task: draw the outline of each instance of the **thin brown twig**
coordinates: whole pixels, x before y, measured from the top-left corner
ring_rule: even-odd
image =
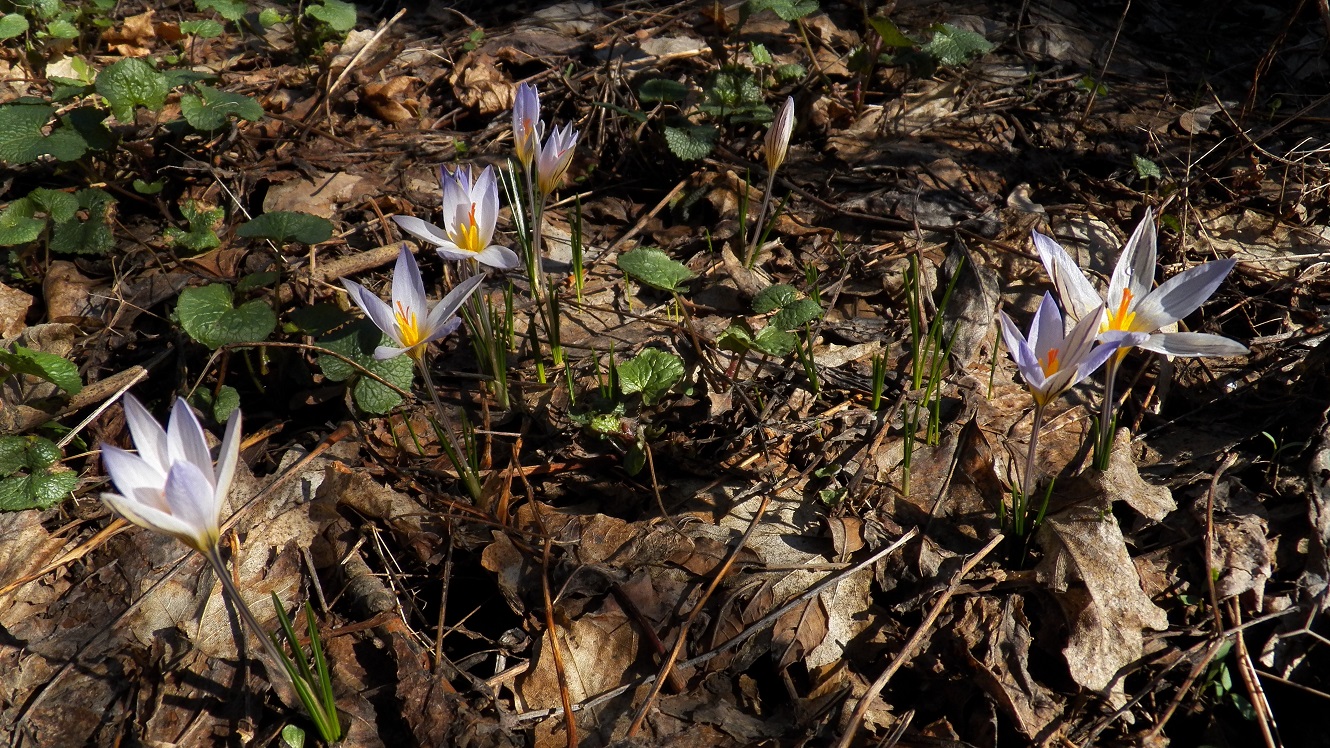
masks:
[[[1282,743],[1270,704],[1260,683],[1245,640],[1244,632],[1240,630],[1234,634],[1234,651],[1239,673],[1248,691],[1250,703],[1256,716],[1256,720],[1267,748],[1282,748]],[[1230,615],[1235,625],[1241,624],[1241,611],[1236,597],[1229,599]]]
[[[549,567],[551,558],[552,540],[548,536],[543,545],[542,564],[542,590],[545,612],[545,621],[550,640],[550,645],[559,686],[561,701],[564,709],[567,743],[568,748],[577,748],[577,731],[564,661],[559,643],[549,582]]]
[[[981,561],[999,545],[1005,537],[999,533],[974,555],[967,560],[952,578],[947,587],[938,598],[922,623],[889,665],[864,694],[851,716],[849,723],[836,748],[847,748],[857,732],[858,727],[871,705],[895,673],[910,661],[916,651],[924,642],[946,604],[956,592],[965,576]]]

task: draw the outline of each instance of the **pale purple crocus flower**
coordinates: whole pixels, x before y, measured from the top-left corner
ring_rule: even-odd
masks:
[[[1104,333],[1107,341],[1098,346],[1094,346],[1098,329],[1097,319],[1093,316],[1083,317],[1069,333],[1065,332],[1064,321],[1051,294],[1045,293],[1032,321],[1029,337],[1024,336],[1005,312],[999,312],[1005,343],[1037,406],[1042,408],[1097,370],[1123,345],[1134,345],[1149,337],[1141,333],[1119,332]]]
[[[522,83],[517,87],[512,114],[512,125],[514,141],[514,149],[518,159],[525,169],[530,170],[535,159],[545,128],[540,116],[540,105],[538,92],[535,86],[529,83]]]
[[[201,424],[183,399],[177,398],[165,431],[133,395],[126,394],[123,399],[125,416],[137,454],[106,444],[101,444],[103,464],[117,491],[102,494],[101,499],[130,523],[174,537],[205,555],[214,552],[219,542],[221,514],[234,476],[240,446],[241,416],[238,410],[232,413],[224,436],[215,470]]]
[[[471,260],[501,270],[513,269],[521,263],[514,250],[492,243],[499,210],[498,188],[493,168],[487,166],[474,181],[470,167],[459,166],[452,173],[441,170],[444,228],[440,228],[423,220],[410,216],[393,216],[394,220],[401,229],[416,238],[435,246],[439,255],[448,260]]]
[[[794,123],[794,101],[792,97],[788,97],[782,105],[765,137],[764,146],[765,158],[769,172],[774,173],[784,161],[786,157]]]
[[[555,126],[541,149],[537,159],[537,186],[541,196],[548,196],[557,187],[570,164],[580,135],[570,124],[565,124],[562,128]]]
[[[391,306],[359,284],[348,279],[341,280],[352,300],[380,330],[395,342],[397,346],[378,346],[373,353],[375,359],[383,360],[406,354],[418,362],[422,361],[429,343],[442,339],[456,330],[461,323],[455,316],[462,305],[478,287],[484,278],[483,274],[477,274],[459,283],[431,310],[426,300],[423,280],[418,265],[405,243],[400,250],[394,271]]]

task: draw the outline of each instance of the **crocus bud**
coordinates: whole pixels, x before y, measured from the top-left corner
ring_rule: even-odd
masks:
[[[562,128],[554,127],[539,154],[537,162],[538,188],[542,195],[549,195],[559,183],[570,164],[580,134],[567,123]]]
[[[788,97],[777,114],[766,136],[764,146],[766,162],[769,172],[774,173],[781,165],[786,157],[794,123],[794,102],[792,97]]]
[[[543,124],[540,118],[540,105],[538,92],[534,85],[522,82],[517,89],[512,114],[513,118],[512,125],[515,151],[518,159],[526,169],[530,169],[537,153],[543,132]]]

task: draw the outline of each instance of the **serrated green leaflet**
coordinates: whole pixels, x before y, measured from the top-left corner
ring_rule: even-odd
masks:
[[[754,14],[765,10],[770,10],[783,20],[792,21],[805,17],[817,11],[820,5],[814,0],[749,0],[745,7],[747,11]]]
[[[220,36],[223,32],[224,28],[220,23],[212,19],[204,19],[200,20],[181,21],[180,28],[181,32],[188,35],[193,35],[202,38],[214,38]]]
[[[72,220],[80,207],[78,199],[75,195],[66,192],[44,188],[36,188],[27,195],[27,199],[32,200],[39,209],[47,213],[52,221],[61,222]]]
[[[644,284],[663,291],[677,292],[681,284],[697,276],[684,265],[672,259],[662,250],[654,248],[640,248],[620,255],[616,263],[621,270],[634,279]]]
[[[0,477],[11,475],[20,469],[24,464],[29,438],[20,436],[0,436]]]
[[[1154,162],[1137,155],[1133,155],[1133,165],[1139,177],[1143,179],[1148,178],[1161,179],[1163,175],[1159,166]]]
[[[134,111],[137,106],[143,106],[153,111],[159,111],[163,106],[170,87],[166,77],[140,58],[125,58],[114,63],[100,72],[95,80],[95,90],[106,99],[115,118],[123,123],[133,123]]]
[[[0,511],[17,511],[31,509],[46,509],[58,503],[71,493],[78,483],[78,473],[65,470],[53,472],[40,472],[25,476],[16,476],[0,480]]]
[[[235,116],[248,121],[257,121],[263,117],[264,112],[260,104],[252,98],[244,95],[227,92],[200,83],[195,85],[201,96],[186,95],[181,97],[180,103],[182,115],[191,126],[199,130],[209,131],[219,129],[227,124],[229,116]]]
[[[354,4],[340,0],[323,0],[322,4],[308,6],[305,14],[326,24],[335,31],[343,33],[349,31],[356,26],[356,8]]]
[[[965,64],[973,57],[988,53],[994,46],[979,34],[944,23],[934,27],[934,36],[922,49],[944,66],[957,66]]]
[[[0,40],[13,38],[23,35],[29,28],[29,24],[27,20],[22,14],[12,13],[0,17]]]
[[[45,29],[45,33],[52,38],[59,39],[76,39],[79,35],[79,28],[67,19],[56,19],[47,24]]]
[[[752,307],[755,313],[762,314],[781,309],[795,302],[798,298],[798,291],[788,284],[776,284],[761,290],[754,296]]]
[[[56,222],[49,247],[53,252],[65,254],[104,254],[114,247],[114,236],[107,221],[110,208],[116,202],[109,193],[99,189],[91,188],[80,190],[76,195],[78,207],[87,212],[88,218],[85,222],[75,219]]]
[[[810,299],[801,299],[781,308],[771,319],[770,325],[780,330],[793,330],[817,319],[822,315],[822,308],[814,301]]]
[[[680,124],[668,125],[664,128],[665,141],[671,152],[681,159],[686,161],[699,160],[707,156],[713,150],[718,134],[717,129],[710,125],[694,124],[684,121]]]
[[[291,211],[273,211],[264,214],[240,226],[236,232],[240,237],[268,239],[280,244],[291,241],[309,245],[326,241],[332,236],[333,224],[325,218],[306,213]]]
[[[86,152],[88,144],[78,133],[62,127],[55,130],[48,136],[42,130],[50,121],[54,110],[46,104],[9,104],[0,107],[0,161],[18,165],[34,161],[44,155],[50,155],[61,161],[70,161],[78,159]]]
[[[31,350],[17,344],[12,352],[0,350],[0,366],[12,373],[25,374],[38,377],[54,384],[71,395],[76,394],[82,389],[82,382],[76,366],[68,360],[53,354]],[[1,380],[7,372],[0,372]]]
[[[361,319],[332,335],[319,341],[320,346],[343,355],[404,390],[409,389],[413,380],[414,367],[411,359],[405,355],[385,360],[373,359],[373,350],[380,345],[393,345],[392,341],[367,320]],[[352,366],[332,356],[320,355],[317,360],[325,376],[332,381],[344,381],[356,376],[351,395],[359,407],[367,413],[378,414],[387,413],[401,402],[401,397],[393,390],[372,379],[363,376]]]
[[[212,284],[204,287],[188,288],[181,292],[177,308],[177,315],[183,328],[195,340],[213,349],[232,343],[258,342],[267,338],[276,327],[276,316],[268,304],[260,300],[252,300],[234,308],[231,288],[224,284]]]
[[[798,344],[798,339],[793,333],[780,329],[773,325],[769,325],[758,333],[753,342],[753,348],[763,353],[774,357],[781,358],[792,352]]]
[[[191,399],[193,405],[211,416],[216,423],[225,423],[234,411],[240,407],[240,397],[238,392],[235,388],[224,384],[215,395],[212,391],[205,389],[199,389]]]
[[[682,378],[684,371],[683,362],[678,356],[655,348],[647,348],[632,359],[618,366],[620,388],[624,395],[640,393],[645,404],[652,405]]]
[[[247,10],[247,4],[241,0],[196,0],[195,5],[201,11],[212,9],[225,19],[234,22],[243,18]]]
[[[215,231],[226,213],[223,208],[202,208],[193,200],[187,200],[180,206],[182,215],[190,225],[187,232],[174,227],[167,227],[164,233],[170,241],[196,254],[215,248],[220,245],[220,240]]]
[[[46,225],[46,221],[34,217],[36,206],[33,201],[25,197],[14,201],[0,213],[0,246],[16,246],[35,241],[41,234]]]

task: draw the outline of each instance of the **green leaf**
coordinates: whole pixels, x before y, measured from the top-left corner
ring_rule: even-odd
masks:
[[[624,395],[640,393],[646,406],[653,404],[682,378],[684,371],[683,361],[676,355],[654,348],[646,348],[632,359],[618,366],[620,389]]]
[[[328,240],[332,236],[333,224],[327,219],[307,213],[290,211],[270,211],[238,227],[236,234],[246,238],[268,239],[280,244],[293,241],[308,245],[316,244]]]
[[[788,284],[776,284],[763,289],[755,295],[752,304],[754,312],[758,314],[763,314],[781,309],[795,302],[799,297],[798,291]]]
[[[25,197],[10,203],[0,214],[0,246],[17,246],[29,243],[39,238],[46,225],[46,220],[35,218],[36,206],[33,201]]]
[[[270,28],[280,23],[289,22],[290,17],[281,13],[273,8],[264,8],[260,13],[258,19],[260,25],[265,29]]]
[[[13,511],[32,509],[46,509],[58,503],[71,493],[78,483],[78,473],[65,470],[56,472],[43,472],[21,477],[12,477],[0,481],[0,510]]]
[[[85,148],[97,150],[109,150],[117,144],[116,138],[104,123],[107,117],[106,111],[96,106],[89,105],[77,107],[60,116],[62,127],[53,133],[52,138],[64,132],[64,137],[77,137],[85,144]],[[84,86],[84,91],[91,90]]]
[[[1139,177],[1143,179],[1149,178],[1153,178],[1157,180],[1163,177],[1162,171],[1158,165],[1152,161],[1137,155],[1133,155],[1133,165]]]
[[[755,74],[751,70],[731,66],[722,69],[713,74],[706,92],[706,102],[698,108],[711,116],[722,116],[762,104],[762,91]]]
[[[61,449],[52,441],[43,437],[31,436],[28,440],[24,457],[23,466],[32,471],[46,470],[59,461],[62,457]]]
[[[750,52],[753,58],[754,65],[770,65],[774,62],[772,56],[766,46],[755,42],[750,44]]]
[[[215,396],[210,390],[204,389],[197,390],[192,399],[192,404],[199,409],[210,414],[213,420],[218,423],[225,423],[229,418],[240,406],[240,397],[238,392],[235,388],[228,385],[223,385]]]
[[[765,10],[771,10],[784,21],[793,21],[805,17],[817,11],[820,5],[814,0],[747,0],[746,9],[749,14],[755,14]]]
[[[23,15],[16,13],[12,13],[0,17],[0,40],[8,39],[20,36],[27,32],[29,28],[29,23]]]
[[[771,318],[770,325],[780,330],[794,330],[800,328],[807,323],[819,319],[823,311],[819,304],[811,299],[802,299],[782,308]]]
[[[197,254],[220,246],[220,240],[214,230],[223,219],[225,212],[223,208],[201,208],[196,201],[189,199],[180,206],[182,215],[189,224],[188,232],[172,227],[167,227],[164,232],[167,238],[175,244]]]
[[[689,89],[686,85],[670,79],[651,79],[643,83],[639,89],[639,99],[645,102],[676,102],[684,100],[688,95]]]
[[[674,260],[661,250],[656,248],[639,248],[620,255],[615,263],[623,272],[639,282],[660,290],[677,293],[680,285],[697,276],[684,265]]]
[[[202,96],[184,95],[180,101],[181,113],[189,124],[196,129],[206,131],[218,130],[228,123],[228,116],[233,115],[248,121],[258,121],[263,117],[264,111],[261,105],[251,97],[224,91],[199,83],[195,86],[200,92]]]
[[[681,159],[687,161],[699,160],[710,154],[716,143],[718,132],[716,128],[710,125],[689,123],[685,121],[681,124],[664,127],[665,141],[671,152]]]
[[[804,78],[807,74],[807,70],[803,65],[796,63],[788,63],[777,66],[774,70],[776,77],[782,81],[789,81]]]
[[[67,254],[104,254],[114,248],[115,242],[108,220],[110,209],[116,202],[109,193],[94,187],[76,192],[79,208],[87,212],[88,218],[85,222],[75,219],[55,223],[50,245],[52,252]]]
[[[166,77],[140,58],[124,58],[103,69],[96,78],[95,90],[106,98],[115,118],[123,123],[133,123],[134,111],[137,106],[143,106],[152,111],[161,111],[170,88]]]
[[[884,17],[874,17],[869,19],[870,26],[879,34],[885,47],[900,48],[911,48],[917,45],[915,41],[906,35],[890,20]]]
[[[247,4],[242,0],[196,0],[195,5],[198,10],[203,11],[211,9],[215,11],[226,20],[234,22],[241,20],[247,11]]]
[[[0,436],[0,476],[9,476],[24,466],[28,443],[28,438],[21,436]]]
[[[80,34],[79,30],[74,24],[67,20],[63,19],[57,19],[48,23],[45,29],[46,34],[52,38],[65,40],[78,38]]]
[[[232,343],[258,342],[267,338],[276,327],[277,319],[271,307],[265,301],[253,300],[234,308],[231,288],[224,284],[213,284],[206,286],[186,289],[181,292],[176,311],[182,327],[190,337],[212,349]]]
[[[80,206],[77,197],[73,194],[61,191],[44,188],[36,188],[27,195],[27,199],[32,200],[39,210],[46,212],[51,220],[57,222],[62,222],[74,219]]]
[[[717,345],[720,349],[738,353],[746,353],[753,345],[753,336],[747,324],[741,321],[733,323],[717,337]]]
[[[342,33],[348,32],[355,27],[357,19],[355,5],[341,0],[323,0],[322,5],[311,5],[305,10],[305,14],[323,22],[335,31]]]
[[[55,384],[70,395],[77,394],[82,388],[82,382],[75,364],[57,355],[32,350],[16,344],[13,352],[0,350],[0,365],[12,372],[32,375]]]
[[[63,127],[55,130],[48,136],[42,130],[50,121],[54,111],[52,107],[42,104],[15,103],[0,107],[0,160],[17,165],[32,162],[44,155],[50,155],[61,161],[78,160],[87,149],[88,143],[77,133]]]
[[[237,282],[236,291],[240,293],[244,293],[271,285],[277,281],[281,276],[279,272],[274,270],[251,273],[246,275]]]
[[[780,329],[773,325],[769,325],[759,332],[753,342],[753,348],[767,355],[778,358],[782,358],[792,352],[798,343],[798,339],[793,333]]]
[[[155,195],[160,193],[166,184],[166,179],[160,179],[152,182],[148,182],[139,178],[132,180],[132,188],[138,193],[144,195]]]
[[[392,341],[367,320],[362,319],[332,335],[319,341],[319,345],[344,355],[405,391],[410,388],[414,374],[413,362],[406,354],[385,360],[373,359],[373,350],[380,345],[393,345]],[[320,355],[317,361],[325,376],[332,381],[343,381],[356,377],[351,393],[358,407],[370,414],[385,414],[401,403],[401,397],[393,390],[368,377],[358,376],[359,372],[352,366],[332,356]]]
[[[933,27],[934,37],[922,47],[923,51],[931,56],[944,66],[958,66],[964,64],[974,57],[989,53],[994,45],[979,34],[944,23]]]
[[[281,736],[283,741],[288,748],[304,748],[306,741],[306,734],[304,730],[295,725],[288,724],[284,726],[281,732]]]
[[[290,323],[296,328],[290,332],[299,332],[316,337],[324,335],[350,321],[353,317],[333,304],[327,303],[320,303],[310,306],[298,307],[289,314]]]
[[[218,37],[223,33],[224,29],[222,24],[213,19],[186,20],[180,23],[180,29],[182,33],[195,36],[206,39]]]

